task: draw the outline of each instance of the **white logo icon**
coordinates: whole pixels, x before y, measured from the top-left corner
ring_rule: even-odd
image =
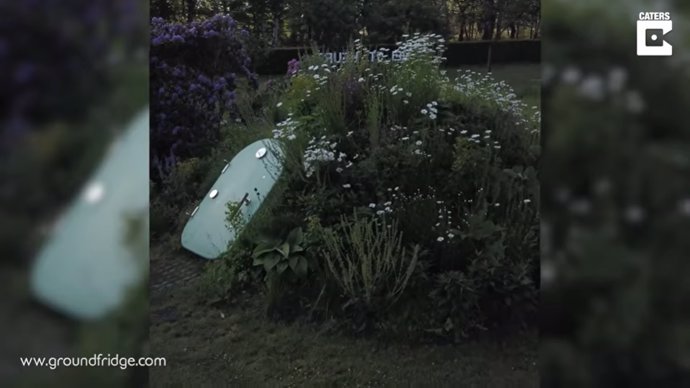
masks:
[[[637,56],[671,56],[673,46],[666,41],[666,36],[673,28],[669,12],[643,12],[639,14],[640,18],[637,22]]]

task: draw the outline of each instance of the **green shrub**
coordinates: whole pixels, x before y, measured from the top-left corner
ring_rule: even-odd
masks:
[[[444,271],[436,275],[429,295],[433,307],[432,322],[441,327],[435,326],[430,330],[438,335],[451,336],[457,340],[468,336],[477,331],[512,324],[524,324],[531,321],[528,317],[536,312],[539,292],[534,283],[533,265],[529,259],[510,258],[506,256],[503,234],[497,234],[492,242],[484,247],[477,256],[472,256],[463,270]]]
[[[438,274],[434,280],[434,286],[429,295],[434,311],[435,323],[442,323],[441,327],[432,328],[430,331],[440,335],[446,335],[453,336],[457,342],[461,336],[467,336],[467,329],[486,329],[480,308],[480,287],[478,283],[480,279],[475,278],[461,271],[450,271]]]
[[[176,169],[160,183],[151,182],[151,230],[152,234],[174,233],[181,227],[187,216],[185,213],[192,210],[191,205],[197,201],[199,196],[203,194],[200,189],[201,185],[208,173],[209,159],[190,158],[178,164]]]
[[[203,302],[210,303],[228,300],[232,298],[236,292],[247,287],[256,282],[260,278],[258,273],[252,268],[251,255],[251,250],[247,243],[242,242],[233,245],[231,249],[219,258],[209,262],[205,266],[197,285],[198,296]]]
[[[232,291],[236,288],[237,276],[237,269],[230,264],[230,260],[222,259],[213,261],[208,263],[204,269],[198,283],[199,298],[205,302],[212,301],[218,301],[225,300],[231,297]]]

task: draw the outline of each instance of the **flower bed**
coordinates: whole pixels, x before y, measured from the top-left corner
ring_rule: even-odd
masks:
[[[280,194],[267,203],[264,213],[231,249],[226,259],[216,264],[206,276],[207,285],[225,284],[219,289],[225,297],[235,286],[261,279],[266,281],[270,310],[279,313],[309,304],[311,314],[342,318],[358,329],[381,328],[433,333],[456,338],[501,324],[528,321],[536,306],[538,287],[538,230],[539,186],[535,169],[538,153],[540,120],[537,109],[521,103],[508,85],[468,71],[452,81],[442,69],[444,41],[437,35],[414,35],[399,44],[409,60],[369,62],[364,55],[347,55],[350,60],[340,65],[327,64],[319,54],[290,63],[290,71],[266,115],[275,119],[273,137],[280,140],[284,151],[285,171],[280,182]],[[358,41],[352,51],[365,50]]]

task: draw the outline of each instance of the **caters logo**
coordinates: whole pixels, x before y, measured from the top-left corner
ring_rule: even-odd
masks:
[[[640,12],[637,24],[637,56],[668,56],[672,55],[672,46],[666,39],[667,34],[673,29],[670,12]]]

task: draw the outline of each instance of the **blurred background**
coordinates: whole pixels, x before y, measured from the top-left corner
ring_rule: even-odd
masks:
[[[97,268],[114,252],[101,252],[95,241],[79,237],[80,217],[92,225],[103,225],[102,241],[119,242],[123,252],[128,252],[146,267],[148,260],[148,213],[122,214],[121,218],[99,212],[76,214],[81,200],[97,202],[102,198],[110,207],[109,193],[98,186],[86,186],[102,166],[120,163],[109,152],[137,118],[147,126],[146,109],[148,98],[148,2],[129,0],[20,0],[0,3],[0,267],[0,284],[2,295],[0,306],[0,329],[4,336],[0,348],[0,380],[3,386],[76,386],[97,384],[103,386],[141,386],[147,383],[146,370],[110,368],[21,368],[18,357],[89,356],[95,353],[129,356],[144,354],[148,323],[147,278],[143,268],[137,285],[129,286],[118,306],[86,319],[70,307],[57,308],[66,296],[49,294],[37,299],[36,288],[52,289],[50,273],[30,283],[39,260],[53,260],[51,268],[66,268],[62,281],[73,281],[75,291],[93,280],[71,269],[79,264],[77,254],[91,252],[92,267]],[[148,180],[136,180],[137,189],[127,193],[139,199],[148,197]],[[74,246],[75,256],[54,256],[48,247],[57,245]],[[139,141],[129,146],[147,162],[148,143]],[[126,170],[107,177],[112,183],[127,182]],[[63,221],[78,233],[63,233],[68,226]]]
[[[542,1],[544,158],[542,165],[542,384],[547,387],[690,386],[690,282],[686,281],[690,243],[690,134],[686,124],[690,118],[689,25],[690,4],[682,1]],[[101,353],[146,354],[147,298],[145,285],[133,290],[126,305],[100,319],[86,322],[36,302],[28,283],[35,257],[54,233],[53,227],[99,166],[110,144],[148,103],[148,2],[85,0],[20,1],[0,3],[0,280],[3,296],[0,305],[0,328],[4,334],[0,352],[0,381],[19,386],[33,386],[48,382],[56,386],[100,383],[104,386],[145,386],[146,371],[111,368],[66,368],[58,370],[19,367],[18,357]],[[670,36],[675,55],[664,58],[642,58],[635,55],[635,22],[640,11],[670,11],[675,27]]]
[[[690,37],[688,33],[690,5],[687,1],[567,1],[543,0],[543,103],[542,220],[541,384],[545,387],[673,387],[690,385],[690,283],[688,279],[690,244],[690,132],[687,124],[690,119]],[[668,38],[674,49],[671,57],[636,57],[636,22],[641,11],[670,11],[674,27]]]

